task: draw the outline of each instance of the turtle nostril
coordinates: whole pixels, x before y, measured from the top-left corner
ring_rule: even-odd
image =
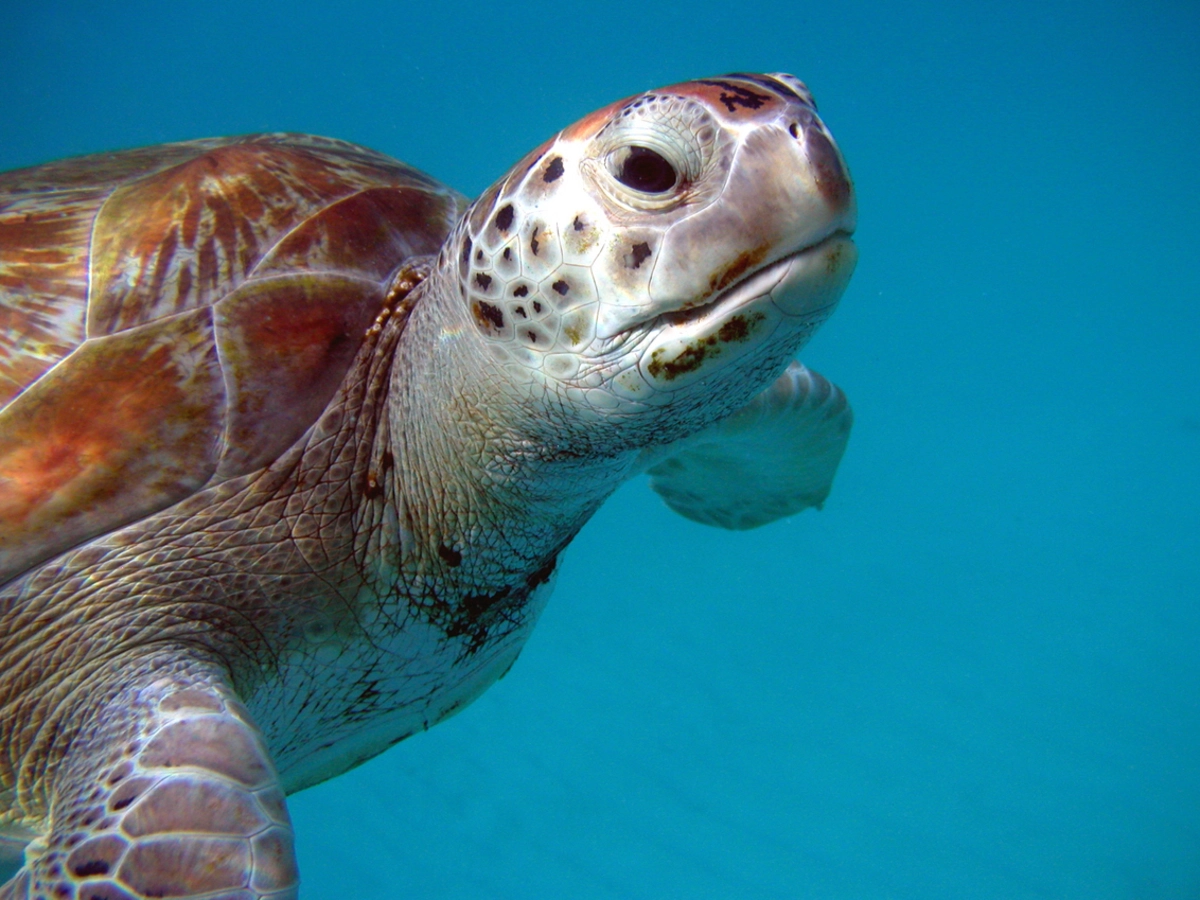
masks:
[[[799,138],[799,127],[797,122],[791,122],[788,127],[789,132],[793,138]]]

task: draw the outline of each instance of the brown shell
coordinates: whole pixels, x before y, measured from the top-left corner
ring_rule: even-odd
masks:
[[[409,258],[436,252],[466,205],[465,198],[396,160],[351,144],[303,135],[272,134],[196,141],[78,158],[0,174],[0,582],[75,544],[157,511],[208,485],[262,468],[294,442],[326,408],[382,304],[389,277]]]

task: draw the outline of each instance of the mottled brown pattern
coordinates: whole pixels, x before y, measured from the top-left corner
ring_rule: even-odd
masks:
[[[457,220],[459,210],[451,195],[432,194],[425,189],[388,187],[364,190],[335,203],[303,222],[282,239],[255,270],[255,275],[290,274],[298,268],[332,271],[382,281],[398,267],[398,261],[438,252],[447,229]]]
[[[231,138],[210,138],[93,154],[54,161],[32,167],[0,173],[0,192],[14,196],[45,196],[51,192],[80,188],[101,190],[106,194],[120,184],[186,161],[207,150],[228,144]]]
[[[28,566],[98,532],[133,520],[195,491],[214,472],[219,439],[224,420],[224,395],[208,310],[202,310],[129,333],[85,344],[67,365],[57,367],[0,414],[0,583]]]
[[[210,304],[243,281],[281,239],[338,200],[385,184],[430,191],[434,184],[427,177],[381,155],[338,142],[304,136],[265,136],[235,139],[176,166],[116,190],[98,213],[93,241],[88,335],[109,333],[183,310]],[[330,246],[339,238],[336,211],[327,227],[314,226],[316,235],[324,231],[330,240],[312,260],[284,250],[291,263],[317,269],[355,254]],[[356,246],[356,255],[388,257],[392,247]],[[384,202],[375,210],[356,209],[361,214],[395,216],[394,203]],[[355,222],[352,237],[382,229],[377,223]],[[422,236],[436,241],[440,234],[427,235],[428,217],[419,216]],[[403,216],[395,217],[392,231],[407,226]],[[390,271],[402,260],[398,258],[380,265]],[[441,197],[453,196],[440,188]]]
[[[270,462],[304,432],[332,395],[381,304],[388,277],[409,258],[435,251],[465,205],[463,198],[393,159],[343,142],[302,135],[250,135],[89,156],[0,175],[0,581],[73,544],[169,505],[208,482],[220,458],[219,478],[239,475]],[[209,309],[242,285],[242,291],[220,308],[223,360],[213,345]],[[114,335],[140,326],[139,337],[121,340]],[[307,272],[296,283],[271,277]]]
[[[768,244],[744,251],[735,258],[729,265],[714,273],[710,277],[710,294],[719,292],[735,282],[748,272],[757,268],[772,247]]]
[[[248,282],[219,304],[216,313],[217,333],[229,401],[229,423],[219,471],[225,477],[252,471],[278,457],[310,426],[332,397],[384,300],[382,284],[337,276],[292,275]]]
[[[0,195],[0,409],[40,375],[76,348],[83,339],[87,289],[87,241],[96,208],[103,193],[96,190],[70,190],[43,197],[16,197]]]
[[[276,146],[247,143],[222,147],[158,174],[118,189],[106,202],[97,217],[93,246],[88,335],[111,333],[194,308],[208,306],[242,282],[279,237],[334,200],[353,192],[356,186],[340,178],[309,153]]]
[[[211,139],[74,158],[0,174],[0,408],[76,348],[85,337],[88,269],[91,230],[98,208],[118,185],[186,160],[206,150],[228,143],[228,139]]]

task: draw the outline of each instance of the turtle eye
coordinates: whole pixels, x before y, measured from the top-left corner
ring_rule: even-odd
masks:
[[[610,155],[608,162],[611,173],[619,182],[632,189],[645,193],[660,194],[671,190],[678,182],[678,174],[670,162],[657,152],[647,147],[639,146],[629,146],[617,150]]]

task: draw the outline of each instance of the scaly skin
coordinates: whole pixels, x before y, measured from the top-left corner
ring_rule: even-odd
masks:
[[[150,702],[142,715],[109,718],[132,701],[121,689],[158,679],[165,661],[204,659],[206,696],[242,697],[250,711],[238,727],[251,734],[257,721],[284,791],[291,792],[336,775],[466,705],[511,665],[543,607],[560,550],[626,475],[636,453],[630,449],[609,459],[569,455],[553,459],[534,434],[549,423],[538,416],[522,430],[508,403],[479,389],[497,383],[499,366],[473,338],[461,346],[439,338],[460,305],[445,291],[419,290],[412,316],[390,315],[357,362],[341,394],[304,443],[264,474],[228,483],[73,553],[5,589],[5,603],[20,610],[0,642],[0,695],[10,699],[5,718],[25,726],[10,737],[3,784],[15,788],[13,824],[52,835],[31,874],[39,891],[75,875],[54,866],[56,847],[127,829],[113,814],[85,826],[74,812],[106,776],[109,751],[163,727]],[[139,853],[111,860],[110,873],[132,865],[146,877],[174,877],[171,862],[198,853],[226,857],[231,833],[218,821],[190,829],[222,835],[185,852],[177,835],[170,854]],[[181,811],[170,823],[189,821],[215,802],[213,792],[172,793],[172,804],[197,803],[194,817]],[[218,777],[191,761],[187,778],[195,784]],[[95,726],[97,712],[107,725],[101,740],[80,742]],[[98,685],[114,681],[113,697],[97,709]],[[131,755],[129,764],[157,773],[156,763]],[[290,832],[281,824],[270,833],[290,848]],[[174,681],[150,693],[168,693]]]
[[[476,202],[438,256],[403,269],[332,402],[303,439],[265,469],[228,480],[37,567],[0,590],[0,703],[5,729],[0,768],[0,833],[30,839],[26,868],[0,892],[0,898],[282,900],[296,895],[298,880],[283,795],[336,775],[464,707],[512,665],[547,599],[560,553],[603,501],[660,447],[725,418],[771,383],[836,302],[853,266],[853,197],[841,164],[798,81],[741,76],[682,85],[600,110],[534,153]],[[676,182],[622,168],[628,146],[657,148],[682,174]]]
[[[0,896],[70,897],[73,885],[80,900],[127,900],[132,897],[215,895],[242,900],[282,900],[296,896],[297,882],[291,826],[283,795],[268,752],[246,708],[235,699],[221,668],[194,663],[176,652],[160,657],[147,655],[132,672],[115,663],[95,674],[89,690],[93,706],[76,714],[71,731],[72,750],[56,773],[50,829],[31,846],[32,861],[25,873]]]

